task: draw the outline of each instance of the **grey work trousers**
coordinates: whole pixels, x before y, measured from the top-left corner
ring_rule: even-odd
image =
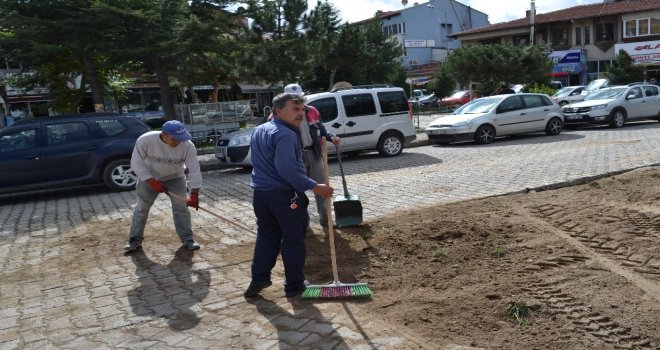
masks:
[[[303,150],[306,171],[307,175],[318,183],[324,183],[324,167],[323,160],[318,158],[315,153],[314,149]],[[323,226],[327,226],[328,222],[328,218],[326,210],[326,199],[323,197],[315,194],[315,199],[319,216],[319,223]]]

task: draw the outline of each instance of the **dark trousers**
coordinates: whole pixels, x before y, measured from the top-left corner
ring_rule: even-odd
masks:
[[[253,206],[258,228],[253,260],[251,268],[253,281],[271,282],[271,269],[275,266],[277,257],[281,251],[285,272],[285,292],[296,291],[303,287],[304,279],[304,266],[306,257],[305,240],[304,236],[309,222],[309,216],[307,210],[309,201],[304,193],[297,193],[296,208],[291,209],[291,200],[297,192],[291,191],[254,191],[253,200]]]

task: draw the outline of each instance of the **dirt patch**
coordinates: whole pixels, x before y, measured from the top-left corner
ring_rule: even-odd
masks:
[[[356,228],[338,230],[336,239],[340,280],[344,282],[368,282],[375,294],[372,302],[359,304],[362,312],[404,327],[438,347],[449,344],[460,344],[493,349],[660,349],[660,172],[660,168],[648,168],[562,189],[483,199],[421,209],[374,221]],[[332,280],[328,245],[318,235],[308,239],[308,265],[306,272],[312,282],[324,283]]]

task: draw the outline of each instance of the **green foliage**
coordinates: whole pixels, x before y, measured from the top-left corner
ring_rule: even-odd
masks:
[[[622,49],[618,52],[616,60],[613,66],[611,66],[607,73],[608,78],[612,84],[621,85],[644,80],[644,68],[639,65],[635,65],[633,60],[625,50]]]
[[[432,81],[429,85],[429,90],[436,94],[434,95],[439,98],[442,98],[450,95],[455,88],[456,82],[451,78],[449,73],[444,65],[441,65],[436,72],[436,79]]]
[[[476,45],[463,47],[450,53],[445,64],[449,76],[461,84],[466,85],[470,82],[494,82],[508,84],[516,83],[546,82],[550,79],[545,75],[554,65],[547,55],[548,47],[544,45],[535,45],[527,46],[495,44],[491,45]],[[480,89],[485,97],[491,93],[487,90]]]
[[[518,326],[523,326],[527,323],[524,318],[529,315],[529,308],[522,302],[513,302],[509,304],[505,312],[507,316],[515,321]]]
[[[539,93],[546,94],[550,96],[554,94],[556,91],[556,89],[546,85],[535,83],[530,87],[528,88],[528,92],[533,93]]]
[[[504,256],[505,254],[505,252],[503,248],[499,247],[496,247],[492,250],[491,255],[492,257],[499,258]]]

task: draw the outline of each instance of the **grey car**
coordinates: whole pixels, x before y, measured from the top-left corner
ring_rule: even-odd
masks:
[[[586,124],[608,124],[612,127],[618,128],[623,126],[625,122],[635,119],[651,119],[660,118],[660,92],[658,86],[647,84],[638,84],[627,86],[616,86],[600,89],[586,96],[583,101],[564,106],[562,110],[565,117],[565,123],[568,128]]]

